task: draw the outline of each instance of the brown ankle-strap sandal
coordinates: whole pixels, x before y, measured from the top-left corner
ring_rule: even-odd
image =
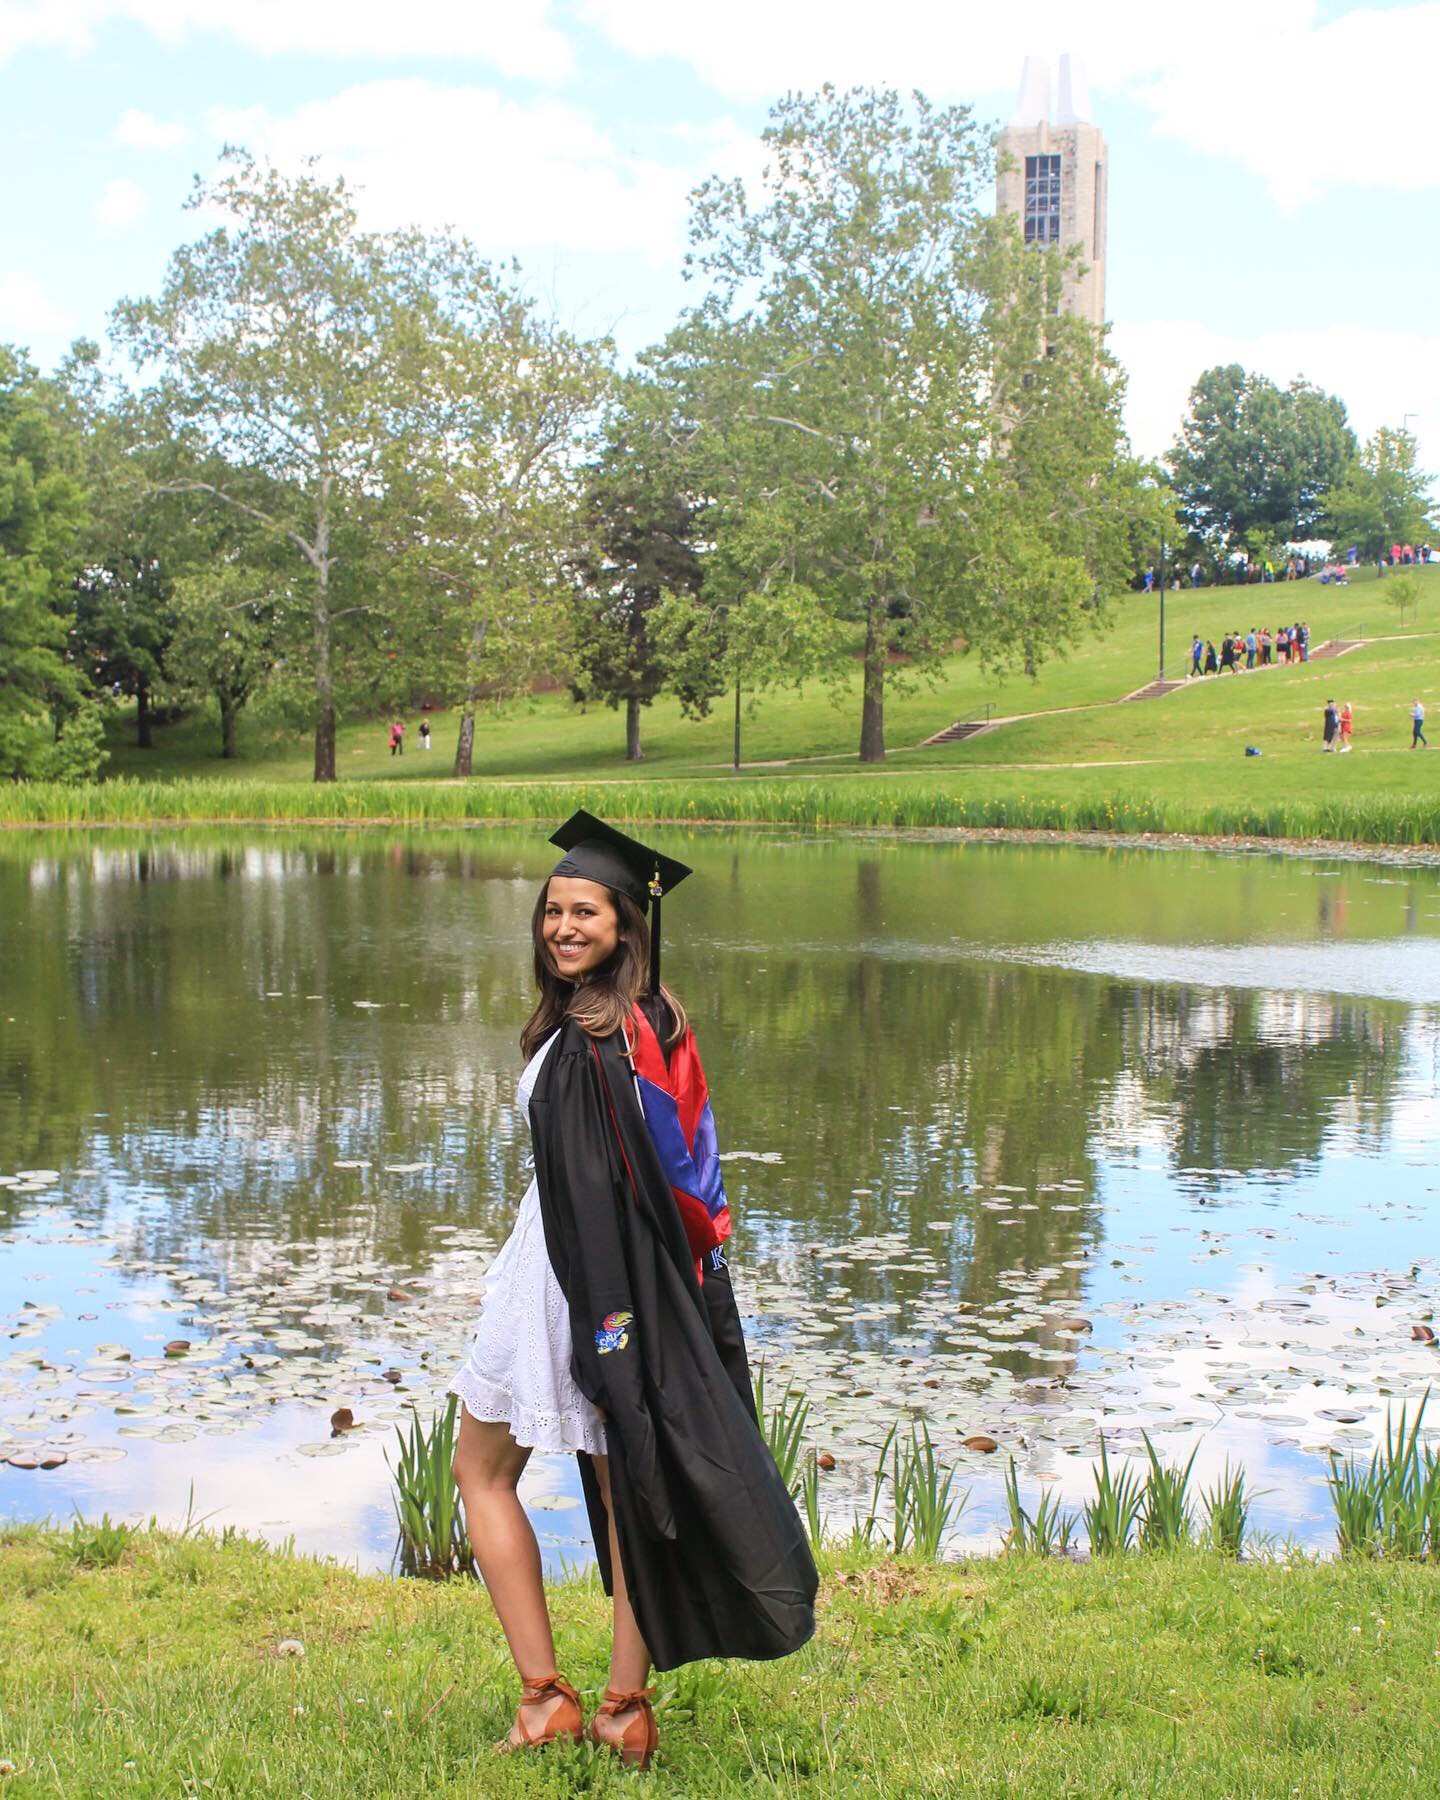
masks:
[[[578,1744],[584,1739],[583,1722],[577,1691],[557,1673],[536,1679],[524,1679],[520,1704],[517,1710],[514,1730],[518,1735],[518,1742],[508,1737],[495,1746],[497,1752],[504,1754],[523,1748],[538,1748],[561,1739]],[[525,1719],[525,1707],[556,1697],[560,1698],[539,1733],[531,1733]]]
[[[589,1728],[590,1741],[618,1750],[625,1765],[638,1767],[642,1772],[648,1768],[658,1745],[658,1730],[653,1710],[650,1703],[654,1690],[649,1688],[623,1693],[607,1686],[602,1703],[598,1708]],[[635,1708],[637,1715],[613,1736],[600,1731],[600,1720]]]

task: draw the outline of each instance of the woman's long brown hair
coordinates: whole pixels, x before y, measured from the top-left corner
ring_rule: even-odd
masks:
[[[527,1062],[546,1039],[572,1016],[591,1037],[604,1038],[615,1032],[642,997],[648,996],[650,933],[645,916],[631,898],[611,888],[604,889],[617,914],[620,941],[609,959],[579,984],[566,980],[557,970],[544,943],[543,928],[549,881],[540,890],[532,917],[533,964],[539,999],[521,1034],[521,1053]],[[661,983],[660,996],[668,1010],[670,1028],[661,1035],[666,1050],[680,1041],[688,1027],[687,1015],[677,998]]]

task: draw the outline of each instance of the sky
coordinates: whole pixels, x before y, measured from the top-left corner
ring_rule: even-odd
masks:
[[[730,0],[720,11],[669,0],[0,0],[0,336],[49,369],[75,336],[102,337],[113,304],[158,290],[172,249],[201,231],[183,202],[228,141],[291,168],[308,155],[359,184],[365,223],[458,226],[494,259],[519,259],[529,285],[572,329],[613,333],[625,357],[662,336],[693,295],[681,276],[688,190],[711,172],[754,177],[764,162],[759,136],[777,96],[827,83],[912,87],[998,126],[1013,114],[1023,56],[1078,56],[1110,151],[1108,300],[1112,347],[1129,374],[1127,422],[1137,452],[1158,456],[1174,439],[1195,376],[1216,362],[1238,361],[1283,382],[1302,375],[1344,399],[1358,433],[1409,424],[1428,469],[1440,469],[1440,324],[1427,297],[1440,285],[1440,233],[1434,229],[1440,162],[1428,122],[1440,49],[1440,1],[1219,0],[1165,7],[1125,0],[1042,0],[1004,8],[958,0]]]

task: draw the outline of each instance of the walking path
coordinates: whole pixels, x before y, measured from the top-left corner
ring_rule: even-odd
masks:
[[[1203,686],[1203,680],[1187,677],[1168,679],[1157,678],[1120,698],[1118,702],[1087,703],[1081,706],[1043,709],[1023,714],[977,720],[957,721],[923,741],[919,748],[934,747],[989,733],[1001,726],[1021,720],[1083,710],[1093,710],[1102,706],[1163,698],[1178,691]],[[1333,659],[1377,640],[1361,639],[1330,639],[1310,652],[1308,662]],[[1252,673],[1288,665],[1273,662],[1237,672]]]
[[[1187,677],[1156,679],[1116,700],[1085,702],[1076,705],[1044,708],[1017,714],[956,721],[916,745],[898,746],[902,749],[932,748],[988,734],[1003,726],[1032,719],[1102,710],[1115,705],[1164,698],[1180,690],[1203,689],[1212,678]],[[1374,643],[1390,643],[1405,639],[1436,636],[1434,632],[1389,633],[1377,638],[1333,638],[1310,651],[1309,663],[1332,660]],[[742,763],[745,769],[783,768],[826,761],[853,762],[853,752],[848,751],[809,756],[768,759]],[[995,768],[1093,766],[1085,764],[990,764]],[[1237,673],[1259,673],[1266,669],[1293,666],[1273,662],[1250,670],[1238,669]],[[1133,759],[1138,764],[1152,759]]]

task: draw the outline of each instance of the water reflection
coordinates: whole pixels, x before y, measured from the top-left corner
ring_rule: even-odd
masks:
[[[925,1414],[943,1442],[985,1429],[1035,1471],[1081,1481],[1097,1431],[1205,1430],[1208,1453],[1260,1434],[1262,1455],[1295,1452],[1272,1507],[1277,1522],[1304,1530],[1312,1451],[1348,1428],[1319,1421],[1320,1402],[1420,1382],[1430,1364],[1397,1322],[1357,1347],[1335,1242],[1364,1215],[1365,1266],[1405,1272],[1387,1306],[1422,1308],[1432,1279],[1422,1217],[1435,1150],[1435,1022],[1388,994],[1426,995],[1436,960],[1437,873],[1207,857],[835,839],[814,843],[693,835],[682,852],[699,870],[672,927],[668,972],[693,1007],[715,1092],[757,1345],[816,1397],[818,1429],[844,1453],[835,1496],[899,1408]],[[412,1400],[427,1408],[466,1338],[485,1259],[504,1235],[523,1187],[528,1144],[513,1104],[531,901],[548,859],[541,832],[8,840],[0,848],[0,1170],[0,1310],[13,1339],[0,1364],[0,1430],[25,1443],[70,1439],[74,1465],[41,1478],[0,1467],[0,1506],[63,1511],[69,1497],[140,1509],[163,1468],[204,1479],[208,1436],[238,1434],[247,1455],[367,1495],[347,1548],[371,1560],[389,1528],[372,1446]],[[1300,1378],[1266,1362],[1275,1319],[1304,1314],[1315,1341],[1303,1413],[1287,1395]],[[326,1409],[352,1403],[371,1432],[327,1446]],[[1212,1362],[1241,1361],[1240,1400],[1195,1348],[1213,1338]],[[162,1344],[181,1335],[196,1349],[167,1363]],[[100,1354],[107,1339],[126,1339],[130,1362]],[[124,1462],[80,1460],[119,1447]]]

